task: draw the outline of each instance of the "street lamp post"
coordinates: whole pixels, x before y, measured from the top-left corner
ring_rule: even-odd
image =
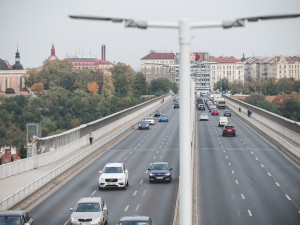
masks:
[[[159,22],[137,21],[131,19],[107,17],[71,15],[68,17],[75,19],[97,20],[117,22],[121,22],[125,21],[125,27],[134,27],[143,29],[150,28],[164,28],[179,29],[180,59],[180,77],[179,81],[180,101],[180,122],[179,120],[180,128],[179,132],[180,134],[180,166],[179,195],[180,207],[179,209],[180,225],[192,225],[192,192],[191,161],[191,117],[192,109],[191,111],[192,98],[190,90],[191,88],[191,82],[189,54],[190,50],[191,29],[196,28],[211,28],[218,27],[225,28],[240,27],[245,25],[245,21],[252,22],[256,22],[260,20],[269,20],[300,17],[300,14],[285,14],[281,15],[276,15],[240,18],[235,20],[227,21],[200,22],[192,23],[187,19],[180,20],[179,23],[173,22]]]

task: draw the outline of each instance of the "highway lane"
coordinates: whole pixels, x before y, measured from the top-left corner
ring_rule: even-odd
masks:
[[[299,167],[293,164],[280,153],[270,144],[241,121],[233,115],[228,121],[236,127],[237,133],[237,137],[222,137],[221,132],[222,129],[217,126],[219,116],[210,116],[210,121],[206,122],[202,121],[198,121],[198,168],[199,172],[198,183],[198,192],[200,195],[198,208],[199,212],[199,224],[300,224],[300,175]]]
[[[109,216],[108,224],[117,224],[121,216],[130,215],[147,215],[151,217],[156,225],[171,225],[173,217],[178,188],[179,162],[179,109],[173,109],[173,102],[163,107],[163,112],[168,113],[169,119],[169,123],[158,123],[156,118],[156,124],[150,127],[150,130],[135,130],[111,149],[80,172],[64,185],[36,207],[30,213],[37,224],[58,225],[67,224],[71,213],[69,209],[74,206],[81,197],[92,196],[102,196],[107,205]],[[126,190],[98,190],[98,184],[99,172],[107,162],[124,162],[129,172],[129,185]],[[173,181],[170,183],[160,184],[149,184],[148,179],[148,169],[154,161],[168,161],[173,170]]]

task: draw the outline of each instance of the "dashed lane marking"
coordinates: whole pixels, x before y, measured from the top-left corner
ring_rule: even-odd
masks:
[[[133,194],[133,196],[136,196],[137,192],[137,189]]]
[[[140,182],[141,185],[143,182],[143,178]]]
[[[248,213],[251,218],[252,216],[252,214],[250,210],[248,210]]]
[[[127,211],[129,207],[129,205],[127,205],[124,210],[124,212],[128,212]]]

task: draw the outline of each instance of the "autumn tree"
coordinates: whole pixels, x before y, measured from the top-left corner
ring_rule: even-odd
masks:
[[[41,82],[37,82],[39,83],[34,83],[31,87],[31,89],[35,94],[40,95],[44,93],[44,84]]]
[[[32,69],[29,69],[24,76],[25,82],[25,84],[27,87],[31,87],[33,84],[39,82],[37,81],[38,77],[38,73],[39,74],[36,70]]]
[[[76,79],[74,84],[75,88],[77,88],[83,90],[87,92],[88,91],[87,87],[88,83],[93,82],[94,77],[93,73],[89,70],[88,69],[85,69],[77,71]]]
[[[71,124],[72,128],[74,128],[80,126],[80,120],[77,118],[75,118],[71,120]]]
[[[113,80],[111,75],[107,73],[104,73],[103,76],[102,90],[101,93],[102,94],[105,96],[107,96],[111,95],[114,91],[114,87]]]
[[[95,82],[90,82],[87,84],[87,88],[91,94],[95,94],[99,92],[99,87],[97,83]]]

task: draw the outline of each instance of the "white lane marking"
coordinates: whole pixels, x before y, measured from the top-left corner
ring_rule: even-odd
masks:
[[[252,154],[254,154],[252,150],[251,153]]]
[[[240,212],[241,211],[237,210],[239,216],[240,216]]]
[[[226,154],[226,159],[228,159],[228,156]]]
[[[138,210],[140,206],[139,204],[138,204],[135,209],[135,211],[139,211]]]
[[[159,146],[160,149],[163,147]]]
[[[145,195],[147,191],[148,190],[144,190],[142,195],[145,196]]]
[[[159,153],[159,151],[156,152]]]
[[[96,189],[91,195],[90,197],[91,197],[96,193]]]
[[[137,192],[137,189],[133,194],[133,196],[136,196]]]
[[[228,165],[231,166],[231,163],[229,161]]]
[[[143,182],[143,178],[140,182],[141,185]]]
[[[268,175],[271,176],[273,176],[269,173],[268,171]]]
[[[290,198],[287,194],[285,195],[288,200],[292,200]]]
[[[224,149],[223,151],[225,153],[226,153]]]
[[[124,210],[124,212],[128,212],[127,211],[129,207],[129,205],[127,205]]]
[[[234,174],[234,170],[232,170],[232,174]]]
[[[242,199],[245,199],[244,195],[242,193],[241,195]]]
[[[257,156],[256,159],[257,160],[258,160]]]
[[[235,179],[236,184],[239,184],[237,179],[236,181]]]
[[[274,183],[279,187],[281,185],[277,182]]]
[[[248,213],[251,218],[252,216],[252,214],[250,210],[248,210]]]
[[[153,159],[156,159],[156,156],[154,156]]]
[[[264,165],[262,163],[261,166],[262,167],[264,168]]]

